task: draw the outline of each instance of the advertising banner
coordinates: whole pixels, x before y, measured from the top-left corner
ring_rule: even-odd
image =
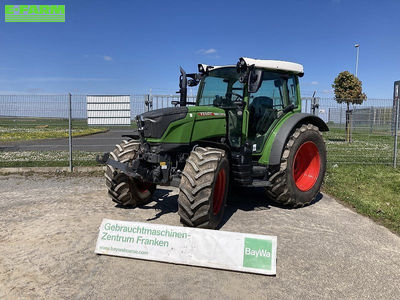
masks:
[[[277,237],[261,235],[212,230],[144,223],[111,220],[103,219],[99,232],[95,253],[102,254],[135,258],[180,264],[198,266],[270,275],[276,275],[276,263]]]

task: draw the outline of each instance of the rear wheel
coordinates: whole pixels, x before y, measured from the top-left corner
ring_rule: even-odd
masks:
[[[112,200],[117,203],[124,206],[130,206],[134,207],[145,204],[151,201],[154,192],[156,188],[156,185],[152,183],[142,182],[132,178],[108,165],[105,174],[108,193]],[[121,162],[129,162],[136,158],[140,143],[136,140],[130,140],[128,141],[124,140],[121,144],[117,145],[113,152],[110,152],[110,156],[115,160]]]
[[[194,227],[216,229],[221,222],[224,213],[229,183],[229,162],[225,155],[225,151],[217,148],[210,148],[196,147],[191,153],[183,170],[178,201],[179,208],[178,211],[181,221],[184,225]]]
[[[323,181],[326,169],[326,150],[324,141],[321,133],[316,126],[309,124],[305,124],[295,130],[289,139],[283,152],[279,171],[270,177],[271,186],[267,188],[267,195],[274,201],[278,203],[294,207],[299,207],[307,205],[313,201],[319,192]]]

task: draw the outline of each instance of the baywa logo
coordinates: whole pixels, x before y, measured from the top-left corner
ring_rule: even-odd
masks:
[[[5,5],[5,22],[65,22],[65,5]]]
[[[271,270],[272,252],[272,241],[268,240],[259,239],[251,238],[245,238],[244,243],[244,248],[243,267],[254,268],[258,269]]]

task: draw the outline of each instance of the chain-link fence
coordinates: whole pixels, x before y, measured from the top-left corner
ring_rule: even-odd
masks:
[[[369,99],[365,101],[361,105],[351,104],[347,108],[347,103],[337,103],[335,99],[327,98],[317,99],[317,109],[314,111],[328,124],[330,131],[324,134],[328,153],[328,160],[333,163],[381,164],[391,165],[395,160],[396,147],[395,138],[395,108],[393,99]],[[308,105],[310,110],[313,105]]]
[[[136,126],[135,116],[149,110],[175,106],[179,101],[179,95],[129,95],[129,113],[132,122],[124,126],[114,125],[88,125],[88,104],[87,95],[0,95],[0,167],[56,166],[60,167],[77,166],[96,166],[95,155],[104,152],[112,151],[116,144],[120,143],[123,135],[129,135]],[[324,134],[328,152],[329,163],[382,164],[392,165],[394,160],[395,146],[395,113],[393,99],[368,99],[361,105],[350,105],[348,109],[346,103],[339,104],[333,99],[327,98],[303,97],[302,102],[302,111],[318,115],[328,124],[330,131]],[[187,102],[194,102],[196,97],[189,97]]]

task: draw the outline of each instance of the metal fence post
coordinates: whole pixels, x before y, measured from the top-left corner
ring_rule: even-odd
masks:
[[[399,106],[400,108],[399,102],[399,98],[397,98],[396,101],[396,108],[394,124],[394,150],[393,167],[396,168],[397,166],[397,161],[398,143],[398,136],[399,118]]]
[[[350,144],[352,142],[353,132],[354,124],[354,120],[353,113],[355,109],[354,110],[354,106],[353,104],[353,108],[350,112],[349,116],[350,120],[349,121],[350,125],[349,134],[350,132],[349,136],[349,140]]]
[[[328,108],[328,124],[331,120],[331,108]]]
[[[305,99],[305,113],[308,113],[308,99]]]
[[[149,110],[150,112],[150,96],[149,94],[145,94],[145,103],[147,113]]]
[[[311,106],[312,114],[314,115],[318,115],[319,105],[319,100],[318,96],[317,98],[313,96],[311,100],[312,102]]]
[[[370,127],[370,134],[372,134],[373,130],[373,123],[372,118],[373,114],[372,113],[372,109],[373,109],[371,105],[368,116],[368,120],[370,124],[369,123]]]
[[[71,93],[69,93],[68,96],[69,117],[69,136],[68,134],[69,140],[68,138],[69,144],[69,168],[70,172],[73,172],[72,155],[72,98]]]

